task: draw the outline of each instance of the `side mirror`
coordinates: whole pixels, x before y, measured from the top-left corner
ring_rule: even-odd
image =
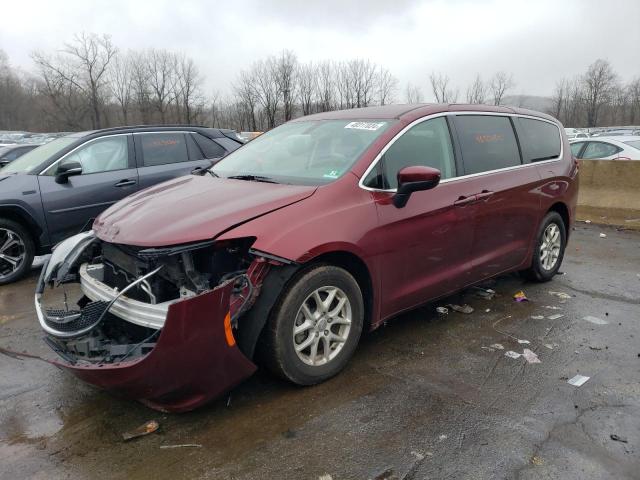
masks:
[[[397,173],[398,186],[397,191],[393,198],[393,203],[397,208],[401,208],[405,206],[413,192],[427,190],[437,186],[441,178],[441,172],[437,169],[424,166],[410,166],[402,169]]]
[[[68,177],[82,174],[82,166],[79,162],[73,161],[62,163],[58,166],[56,173],[55,178],[56,183],[61,184],[68,183]]]

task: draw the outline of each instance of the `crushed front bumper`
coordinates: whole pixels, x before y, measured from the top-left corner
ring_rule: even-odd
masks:
[[[143,355],[111,363],[92,362],[70,358],[59,351],[62,359],[52,360],[51,363],[72,373],[86,382],[141,402],[157,410],[172,412],[182,412],[194,409],[227,392],[255,372],[256,367],[240,350],[235,342],[231,326],[230,307],[233,282],[226,282],[214,289],[198,295],[178,300],[162,307],[163,312],[151,312],[158,317],[159,335],[151,351]],[[64,344],[70,336],[52,329],[40,300],[46,285],[55,281],[56,272],[69,263],[67,259],[78,255],[77,248],[67,248],[54,252],[50,260],[55,266],[45,265],[36,292],[36,309],[41,325],[55,344]],[[133,300],[121,295],[109,311],[125,321],[131,320],[118,315],[118,306],[125,312]],[[97,281],[92,285],[98,289],[91,292],[85,291],[89,296],[106,294],[105,286]],[[88,245],[89,241],[84,237],[79,239]],[[144,320],[135,323],[142,325],[146,324]],[[107,303],[110,298],[99,298]],[[152,322],[144,325],[153,328]],[[86,276],[86,269],[80,272]]]

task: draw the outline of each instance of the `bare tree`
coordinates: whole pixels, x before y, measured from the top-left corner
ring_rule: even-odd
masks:
[[[303,115],[309,115],[312,111],[313,104],[316,90],[315,85],[315,81],[318,75],[317,68],[311,63],[307,64],[303,64],[299,65],[297,70],[298,88],[298,92],[301,109]]]
[[[120,53],[113,58],[108,80],[111,93],[113,97],[119,105],[123,123],[128,125],[129,121],[129,113],[134,95],[134,74],[131,55]]]
[[[412,84],[408,83],[406,88],[405,95],[405,99],[408,104],[414,104],[423,102],[423,96],[421,91],[419,87]]]
[[[432,88],[433,93],[437,103],[456,103],[459,94],[459,90],[450,87],[450,79],[448,75],[444,75],[440,73],[432,72],[429,78]]]
[[[636,77],[628,86],[628,97],[630,104],[630,110],[629,121],[631,125],[635,124],[636,120],[640,118],[640,77]]]
[[[194,120],[197,113],[201,110],[202,106],[201,91],[202,78],[197,67],[192,59],[182,54],[176,56],[175,78],[176,92],[174,95],[183,112],[183,116],[185,124],[191,124]]]
[[[489,83],[493,98],[493,105],[501,105],[506,92],[514,87],[515,83],[511,74],[507,74],[506,72],[500,71],[495,74],[491,79]]]
[[[333,110],[335,99],[336,75],[336,69],[334,64],[329,61],[323,61],[318,65],[315,86],[316,96],[318,103],[318,108],[321,112]]]
[[[147,72],[147,80],[150,93],[150,99],[152,104],[159,114],[161,123],[166,123],[167,110],[173,98],[175,82],[175,70],[176,66],[174,54],[166,50],[150,49],[145,56]]]
[[[467,103],[474,104],[481,104],[485,103],[486,93],[486,87],[479,73],[478,73],[474,81],[467,89],[466,93],[466,97]]]
[[[381,105],[385,105],[393,102],[397,87],[398,81],[391,73],[388,69],[381,66],[380,65],[378,73],[378,89],[379,93],[378,98],[378,103]]]
[[[242,71],[239,76],[234,88],[238,101],[238,107],[241,113],[241,118],[246,118],[246,123],[251,131],[257,131],[257,112],[258,96],[255,87],[255,76],[253,71]]]
[[[282,99],[284,122],[288,121],[293,117],[295,102],[297,95],[297,67],[298,63],[296,55],[291,51],[287,50],[283,50],[275,62],[274,69],[274,77],[280,91],[280,95]]]
[[[277,61],[273,56],[255,63],[252,69],[253,73],[252,77],[255,83],[255,91],[259,102],[263,108],[262,112],[266,121],[266,128],[270,129],[276,126],[276,118],[281,98],[281,90],[277,78]]]
[[[588,67],[587,71],[583,77],[584,91],[584,99],[586,104],[587,124],[588,128],[597,126],[599,113],[602,107],[606,102],[610,101],[613,90],[617,82],[617,76],[608,61],[598,59]]]
[[[557,82],[554,91],[552,98],[553,105],[551,114],[557,119],[561,119],[566,104],[568,100],[569,82],[567,79],[563,78]]]

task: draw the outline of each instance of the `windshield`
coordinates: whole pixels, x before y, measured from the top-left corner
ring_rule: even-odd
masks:
[[[640,150],[640,140],[634,140],[636,141],[631,141],[623,142],[626,144],[630,146]]]
[[[2,173],[34,173],[40,166],[44,162],[53,155],[54,155],[70,144],[78,139],[75,137],[66,137],[57,139],[37,148],[31,150],[12,162],[2,169]]]
[[[345,174],[360,156],[394,121],[388,120],[363,121],[345,120],[317,120],[287,123],[256,138],[226,157],[211,169],[215,174],[226,177],[243,176],[246,180],[261,179],[284,183],[311,185],[319,185],[329,183]]]

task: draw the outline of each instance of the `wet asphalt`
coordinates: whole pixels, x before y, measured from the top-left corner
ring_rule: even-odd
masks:
[[[527,283],[515,275],[503,276],[490,285],[498,295],[489,301],[471,290],[403,315],[365,337],[346,371],[328,382],[309,388],[296,388],[261,371],[226,397],[190,414],[164,415],[98,390],[49,365],[35,360],[17,360],[0,355],[0,479],[71,479],[102,478],[127,479],[433,479],[640,479],[640,233],[580,223],[572,234],[561,274],[548,284]],[[0,287],[0,347],[50,356],[34,317],[33,292],[37,276],[35,269],[30,277],[14,285]],[[121,434],[153,418],[161,424],[158,432],[124,443]],[[435,306],[467,303],[475,309],[473,313],[436,314]],[[537,364],[505,356],[506,350],[521,353],[527,347],[541,359]],[[579,388],[566,383],[578,373],[591,378]],[[522,289],[531,301],[516,303],[511,296]],[[590,315],[608,323],[599,325],[583,319]],[[549,291],[567,293],[568,299],[558,298]]]

